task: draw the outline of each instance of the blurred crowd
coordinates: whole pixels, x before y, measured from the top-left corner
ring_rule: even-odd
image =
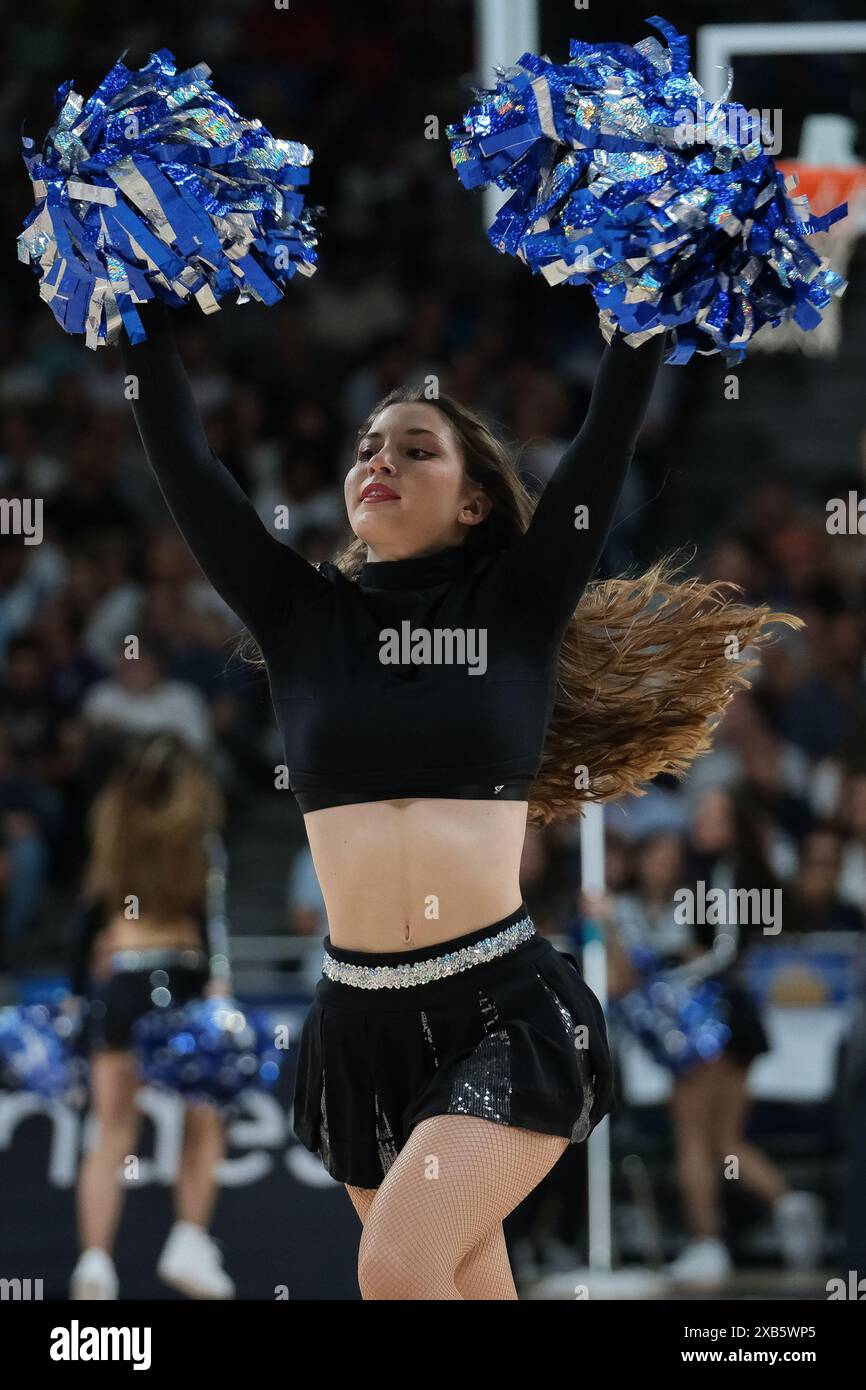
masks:
[[[325,206],[319,270],[273,309],[231,306],[207,319],[194,307],[177,315],[177,334],[213,446],[271,528],[278,505],[288,507],[289,529],[276,533],[312,561],[330,557],[345,535],[342,482],[359,421],[392,386],[438,377],[440,388],[480,411],[512,443],[529,486],[542,485],[582,420],[602,343],[591,302],[577,290],[552,291],[485,243],[479,201],[462,190],[450,166],[443,126],[466,106],[473,58],[470,6],[458,0],[437,4],[435,22],[407,1],[383,5],[375,26],[355,7],[276,7],[238,3],[141,7],[134,21],[115,16],[124,41],[94,12],[40,1],[6,21],[11,70],[4,88],[1,216],[8,249],[31,202],[16,144],[21,112],[45,129],[53,85],[69,75],[88,92],[128,43],[137,64],[151,47],[173,47],[184,64],[207,58],[219,89],[277,133],[309,143],[315,151],[311,200]],[[32,546],[17,534],[0,534],[0,902],[3,954],[12,963],[47,938],[53,909],[77,891],[86,842],[86,813],[128,733],[171,728],[209,755],[230,806],[229,848],[245,807],[273,791],[274,766],[281,761],[265,677],[237,656],[238,621],[205,582],[172,524],[140,450],[115,349],[92,351],[62,333],[39,298],[30,271],[7,260],[0,324],[0,489],[4,498],[43,499],[43,539]],[[704,854],[724,857],[736,883],[774,882],[786,888],[786,925],[797,930],[863,930],[866,894],[866,538],[828,534],[826,477],[809,487],[763,477],[756,457],[753,490],[703,514],[690,569],[741,585],[750,601],[797,613],[807,624],[769,649],[754,689],[737,697],[718,728],[714,747],[681,785],[662,777],[641,800],[608,809],[608,881],[611,894],[653,903]],[[720,358],[714,371],[664,370],[601,571],[613,574],[656,557],[665,527],[664,476],[671,461],[688,458],[688,423],[721,380]],[[525,894],[543,931],[580,930],[576,826],[529,834],[524,859]],[[321,935],[326,930],[322,902],[299,829],[286,887],[286,925],[297,933]],[[860,456],[828,459],[828,472],[866,490],[866,418]],[[646,31],[641,14],[625,5],[615,24],[632,42]],[[694,465],[689,482],[699,505],[703,479]]]

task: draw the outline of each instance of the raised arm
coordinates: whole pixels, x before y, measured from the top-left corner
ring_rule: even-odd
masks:
[[[174,338],[169,311],[161,302],[151,302],[138,307],[148,339],[135,347],[124,336],[122,350],[125,373],[137,379],[137,392],[131,403],[146,455],[172,516],[206,577],[259,641],[287,616],[293,602],[320,595],[328,585],[315,568],[268,531],[241,486],[210,448]]]
[[[512,583],[538,607],[539,615],[564,630],[600,558],[634,451],[664,352],[666,335],[660,333],[636,349],[617,337],[605,348],[597,374],[589,407],[579,433],[564,452],[538,502],[530,526],[505,558],[505,571]]]

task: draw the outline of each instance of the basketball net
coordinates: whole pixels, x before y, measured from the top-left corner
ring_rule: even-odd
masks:
[[[807,236],[808,243],[822,259],[822,267],[828,265],[845,279],[856,239],[866,232],[866,165],[860,163],[853,153],[854,124],[842,115],[812,115],[804,121],[799,155],[796,160],[777,160],[778,167],[786,176],[789,195],[804,222],[811,216],[818,217],[840,204],[848,202],[848,215],[832,225],[827,232]],[[795,351],[809,356],[831,358],[837,355],[843,335],[841,296],[833,296],[822,312],[822,322],[808,333],[791,320],[775,328],[766,324],[753,338],[753,349],[757,352]],[[797,202],[804,194],[808,204]]]

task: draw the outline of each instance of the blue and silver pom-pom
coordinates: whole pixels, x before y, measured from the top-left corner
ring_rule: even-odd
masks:
[[[302,190],[308,183],[312,152],[303,144],[274,138],[258,120],[245,119],[211,87],[210,70],[204,62],[178,73],[171,53],[163,48],[137,72],[118,61],[86,102],[64,82],[55,93],[57,115],[39,154],[30,138],[23,139],[25,164],[33,184],[36,205],[18,239],[19,259],[32,264],[40,280],[40,292],[67,333],[85,333],[88,348],[117,342],[122,325],[134,344],[146,338],[134,304],[157,297],[177,306],[193,297],[207,314],[229,293],[271,305],[282,297],[281,287],[297,272],[311,276],[317,259],[313,208],[305,208]]]
[[[718,981],[710,980],[691,983],[661,970],[655,954],[643,948],[630,952],[631,963],[643,978],[639,986],[613,1003],[611,1012],[649,1052],[655,1061],[676,1076],[684,1075],[699,1063],[712,1061],[720,1055],[731,1038],[731,1031],[724,1019],[722,988]]]
[[[245,1092],[269,1090],[278,1082],[281,1054],[275,1046],[274,1032],[264,1013],[247,1010],[234,999],[219,997],[192,1001],[182,1007],[150,1011],[133,1024],[133,1041],[141,1077],[153,1085],[181,1094],[186,1099],[229,1106]]]
[[[88,1065],[72,1048],[79,1028],[76,1020],[54,1004],[37,1003],[12,1005],[0,1009],[0,1083],[5,1089],[25,1091],[50,1100],[76,1100],[81,1098]]]
[[[789,195],[796,181],[785,178],[766,149],[760,119],[733,102],[706,103],[703,90],[691,73],[688,40],[657,15],[647,21],[666,38],[667,48],[652,36],[635,45],[571,42],[569,62],[561,65],[527,52],[510,68],[497,67],[497,88],[481,92],[461,122],[448,126],[452,163],[467,189],[492,184],[511,192],[487,233],[496,250],[517,256],[550,283],[588,284],[598,307],[602,330],[609,341],[617,328],[635,346],[662,328],[672,330],[672,347],[665,361],[681,365],[695,353],[723,352],[728,363],[740,362],[758,329],[793,319],[806,331],[816,328],[832,296],[843,293],[846,283],[804,240],[848,214],[844,203],[818,219]]]

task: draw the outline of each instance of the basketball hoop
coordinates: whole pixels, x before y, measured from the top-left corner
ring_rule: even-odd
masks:
[[[855,158],[852,145],[853,124],[844,117],[835,115],[818,115],[805,118],[799,158],[777,160],[777,166],[786,177],[788,196],[804,225],[847,202],[849,213],[824,232],[815,234],[814,249],[842,278],[846,277],[856,239],[866,231],[866,166]],[[835,357],[842,340],[841,300],[835,296],[822,312],[822,321],[812,332],[806,333],[792,320],[774,329],[767,325],[754,336],[753,344],[757,351],[799,351],[811,356]]]
[[[796,176],[796,186],[789,187],[789,196],[796,206],[798,197],[806,195],[813,215],[819,217],[841,203],[848,203],[848,217],[833,225],[826,234],[829,238],[844,230],[850,235],[850,230],[843,228],[843,222],[851,222],[857,210],[857,204],[863,202],[866,195],[866,165],[856,164],[849,166],[813,165],[797,160],[777,160],[777,166],[787,177]],[[861,223],[860,231],[864,230],[864,209],[860,208]]]

